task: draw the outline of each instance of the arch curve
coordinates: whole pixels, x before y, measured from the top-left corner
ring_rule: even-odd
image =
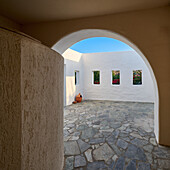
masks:
[[[157,82],[152,68],[150,64],[147,59],[139,48],[129,40],[125,37],[117,33],[112,32],[107,30],[99,29],[82,29],[84,30],[77,31],[69,34],[61,39],[54,45],[53,45],[52,49],[56,51],[62,55],[66,50],[74,44],[84,39],[95,37],[106,37],[116,39],[123,42],[128,45],[136,51],[141,57],[147,66],[153,81],[154,87],[155,98],[154,109],[154,130],[157,142],[159,143],[159,95]]]

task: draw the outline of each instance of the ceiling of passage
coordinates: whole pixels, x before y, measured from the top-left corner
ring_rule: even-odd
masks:
[[[58,20],[72,19],[79,18],[87,17],[104,15],[117,13],[130,11],[137,10],[154,8],[163,6],[167,6],[170,2],[170,0],[0,0],[0,14],[21,24],[29,23],[42,22]]]

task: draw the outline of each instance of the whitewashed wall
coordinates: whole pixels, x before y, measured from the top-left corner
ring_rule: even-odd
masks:
[[[84,72],[84,86],[84,99],[100,100],[104,100],[125,101],[131,101],[150,102],[154,102],[154,98],[153,83],[149,71],[140,56],[134,51],[127,51],[123,52],[117,52],[97,53],[83,54]],[[133,70],[142,70],[142,85],[133,85]],[[101,78],[101,85],[92,85],[92,71],[96,69],[100,70]],[[120,85],[111,85],[111,74],[112,70],[120,70]]]
[[[81,54],[69,49],[64,54],[66,61],[66,95],[67,105],[71,104],[74,99],[75,95],[79,93],[79,92],[83,94],[83,99],[90,100],[104,100],[123,101],[154,102],[154,91],[153,82],[150,75],[147,67],[139,55],[135,51],[113,52],[101,53],[97,53]],[[142,70],[142,85],[133,85],[133,70]],[[120,70],[120,85],[111,85],[111,74],[112,70]],[[92,72],[96,70],[100,70],[100,85],[92,85]],[[75,86],[74,79],[74,71],[79,69],[80,75],[80,82],[79,86]]]
[[[82,54],[77,52],[70,49],[69,49],[64,52],[63,56],[65,60],[66,70],[65,69],[66,73],[65,74],[66,90],[65,90],[66,92],[64,98],[65,96],[66,105],[70,105],[75,100],[75,96],[79,93],[83,94],[83,77],[84,77],[83,73],[83,69]],[[77,85],[75,85],[75,70],[79,71],[79,84]]]

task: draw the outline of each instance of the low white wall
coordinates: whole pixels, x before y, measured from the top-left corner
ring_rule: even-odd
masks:
[[[153,81],[151,77],[148,69],[146,65],[140,56],[134,51],[123,51],[119,52],[96,53],[82,54],[83,61],[84,67],[84,98],[92,100],[106,100],[123,101],[127,101],[150,102],[154,102],[154,92]],[[142,70],[142,85],[133,85],[133,70]],[[112,70],[120,70],[120,85],[111,85],[111,74]],[[100,85],[92,85],[92,73],[95,69],[100,70],[100,74],[101,81]]]
[[[140,56],[134,51],[111,52],[82,54],[72,50],[68,49],[63,55],[65,59],[66,69],[66,105],[70,105],[74,100],[76,95],[80,92],[83,96],[83,99],[90,100],[104,100],[123,101],[127,101],[150,102],[154,102],[154,92],[153,81],[146,65]],[[133,85],[133,70],[142,70],[142,85]],[[111,85],[111,74],[112,70],[120,70],[120,85]],[[92,85],[92,72],[95,70],[100,70],[100,85]],[[74,73],[75,69],[79,71],[79,85],[75,85],[75,80]]]
[[[84,77],[83,73],[83,69],[82,54],[77,52],[70,49],[69,49],[64,52],[66,53],[63,53],[64,61],[66,65],[65,81],[66,83],[66,92],[64,98],[65,96],[66,105],[70,105],[75,100],[75,96],[79,93],[83,94],[83,77]],[[79,84],[77,85],[75,85],[75,70],[79,71]]]

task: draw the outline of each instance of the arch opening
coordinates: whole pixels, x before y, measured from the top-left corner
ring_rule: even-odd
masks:
[[[153,71],[147,59],[139,48],[125,37],[113,32],[107,30],[95,29],[85,29],[75,32],[74,32],[64,37],[55,44],[52,48],[52,49],[56,51],[62,55],[66,50],[74,44],[80,41],[88,38],[97,37],[106,37],[115,39],[123,42],[128,45],[136,51],[140,56],[146,65],[152,78],[153,83],[154,87],[154,93],[155,97],[154,106],[154,131],[156,138],[156,139],[159,144],[159,98],[157,82]]]

